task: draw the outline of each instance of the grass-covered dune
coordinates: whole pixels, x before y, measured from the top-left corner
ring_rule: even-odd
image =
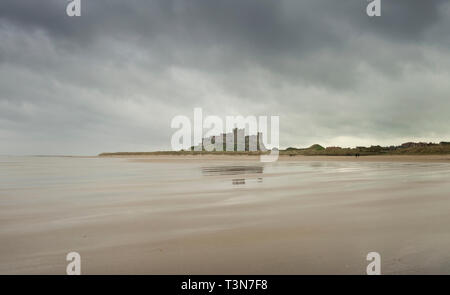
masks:
[[[307,148],[300,148],[290,147],[284,150],[280,150],[280,155],[287,155],[294,156],[298,155],[311,156],[353,156],[357,154],[361,156],[370,155],[437,155],[450,154],[450,142],[432,143],[411,143],[405,143],[399,146],[394,146],[384,147],[380,146],[362,147],[351,148],[333,147],[324,147],[318,144],[315,144]],[[259,151],[157,151],[155,152],[125,152],[103,153],[99,155],[103,157],[110,156],[138,156],[161,155],[238,155],[256,155],[254,156],[270,153],[267,151],[263,152]]]
[[[281,154],[296,155],[310,155],[349,156],[358,154],[362,156],[367,155],[433,155],[450,154],[450,143],[446,142],[442,142],[438,144],[432,143],[410,143],[405,143],[399,146],[394,146],[384,147],[380,146],[362,147],[351,148],[331,147],[327,147],[325,148],[317,144],[305,149],[289,148],[280,152]]]

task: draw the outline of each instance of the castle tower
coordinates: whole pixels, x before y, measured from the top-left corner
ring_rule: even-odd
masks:
[[[260,142],[260,137],[262,134],[261,132],[257,132],[257,151],[261,151]]]
[[[234,142],[233,140],[234,148],[235,153],[237,150],[237,146],[238,138],[237,133],[238,129],[236,128],[233,129]]]

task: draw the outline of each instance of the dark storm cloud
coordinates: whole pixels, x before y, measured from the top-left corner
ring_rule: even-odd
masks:
[[[0,4],[0,110],[0,138],[9,142],[0,152],[41,152],[53,147],[55,151],[63,149],[68,153],[91,153],[112,150],[167,148],[171,142],[170,118],[179,113],[190,115],[193,107],[200,106],[211,113],[280,114],[284,145],[307,144],[316,141],[330,143],[336,138],[349,145],[363,142],[398,141],[404,138],[440,138],[450,135],[448,115],[448,88],[445,82],[449,74],[449,2],[442,0],[425,1],[395,0],[382,0],[382,16],[370,18],[365,13],[367,1],[361,0],[336,1],[332,0],[281,1],[267,0],[162,0],[158,1],[82,0],[82,16],[69,18],[65,13],[66,0],[2,0]],[[15,142],[27,142],[32,144],[18,146]]]
[[[400,0],[383,2],[383,16],[379,18],[369,18],[364,14],[366,2],[358,0],[342,1],[324,1],[310,0],[306,1],[240,0],[214,1],[205,0],[191,1],[180,0],[152,1],[131,1],[109,0],[84,1],[82,7],[83,18],[68,18],[64,13],[66,3],[61,0],[31,1],[23,0],[7,0],[0,3],[0,16],[6,20],[31,31],[38,29],[44,30],[56,41],[65,41],[74,46],[91,46],[100,39],[107,37],[126,42],[133,42],[145,46],[166,63],[181,63],[203,67],[234,67],[242,61],[250,61],[273,70],[290,73],[292,61],[319,51],[334,51],[344,59],[353,56],[363,57],[368,49],[351,47],[348,43],[359,36],[372,35],[376,38],[387,39],[392,43],[413,42],[425,42],[424,32],[439,21],[439,12],[444,1],[412,1]],[[214,49],[218,48],[222,51],[219,61],[199,57],[197,53]],[[379,60],[370,61],[377,65]],[[174,54],[182,50],[184,54]],[[313,70],[312,79],[316,78]]]
[[[382,18],[369,18],[363,13],[368,2],[356,0],[339,1],[319,0],[306,0],[302,1],[292,0],[277,1],[265,0],[229,0],[225,1],[193,0],[140,1],[100,0],[82,1],[83,20],[69,19],[64,13],[67,1],[55,0],[30,1],[25,0],[5,0],[0,3],[0,16],[20,25],[42,28],[55,35],[76,38],[78,34],[85,36],[99,32],[110,33],[118,30],[118,34],[130,29],[133,34],[139,33],[150,37],[158,34],[181,29],[197,34],[202,33],[198,28],[211,32],[202,37],[217,39],[227,36],[233,39],[247,40],[251,43],[270,47],[276,43],[281,46],[296,43],[301,35],[312,35],[320,31],[320,27],[329,20],[347,23],[359,29],[401,39],[416,39],[429,26],[434,24],[443,16],[440,12],[446,0],[419,1],[403,0],[382,1]]]

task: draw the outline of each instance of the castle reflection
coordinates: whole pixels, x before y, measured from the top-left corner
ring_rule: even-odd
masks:
[[[222,175],[242,175],[261,174],[265,171],[263,166],[256,166],[242,165],[240,166],[222,166],[202,167],[202,173],[207,176]],[[236,178],[232,179],[232,185],[246,185],[246,178]],[[256,179],[258,183],[262,183],[263,179],[262,177],[257,177]]]

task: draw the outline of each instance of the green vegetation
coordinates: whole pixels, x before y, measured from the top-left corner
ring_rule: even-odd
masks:
[[[290,147],[284,150],[280,150],[280,155],[285,155],[294,156],[298,155],[311,156],[353,156],[357,154],[361,156],[374,155],[435,155],[450,154],[450,142],[442,142],[438,144],[434,143],[418,143],[411,142],[396,146],[383,147],[378,145],[376,146],[351,148],[331,147],[324,147],[318,144],[314,144],[308,148],[300,148]],[[196,151],[160,151],[156,152],[129,152],[103,153],[98,156],[135,156],[158,155],[235,155],[256,155],[267,154],[270,152],[252,151]]]
[[[313,156],[314,155],[339,156],[353,156],[357,154],[362,156],[367,155],[417,155],[450,154],[450,142],[442,142],[438,144],[432,143],[418,143],[408,142],[410,143],[405,143],[399,146],[392,146],[386,147],[378,146],[349,148],[333,147],[328,147],[324,148],[317,144],[311,146],[311,147],[304,149],[289,148],[279,153],[282,154],[287,154],[292,156],[299,155]]]

